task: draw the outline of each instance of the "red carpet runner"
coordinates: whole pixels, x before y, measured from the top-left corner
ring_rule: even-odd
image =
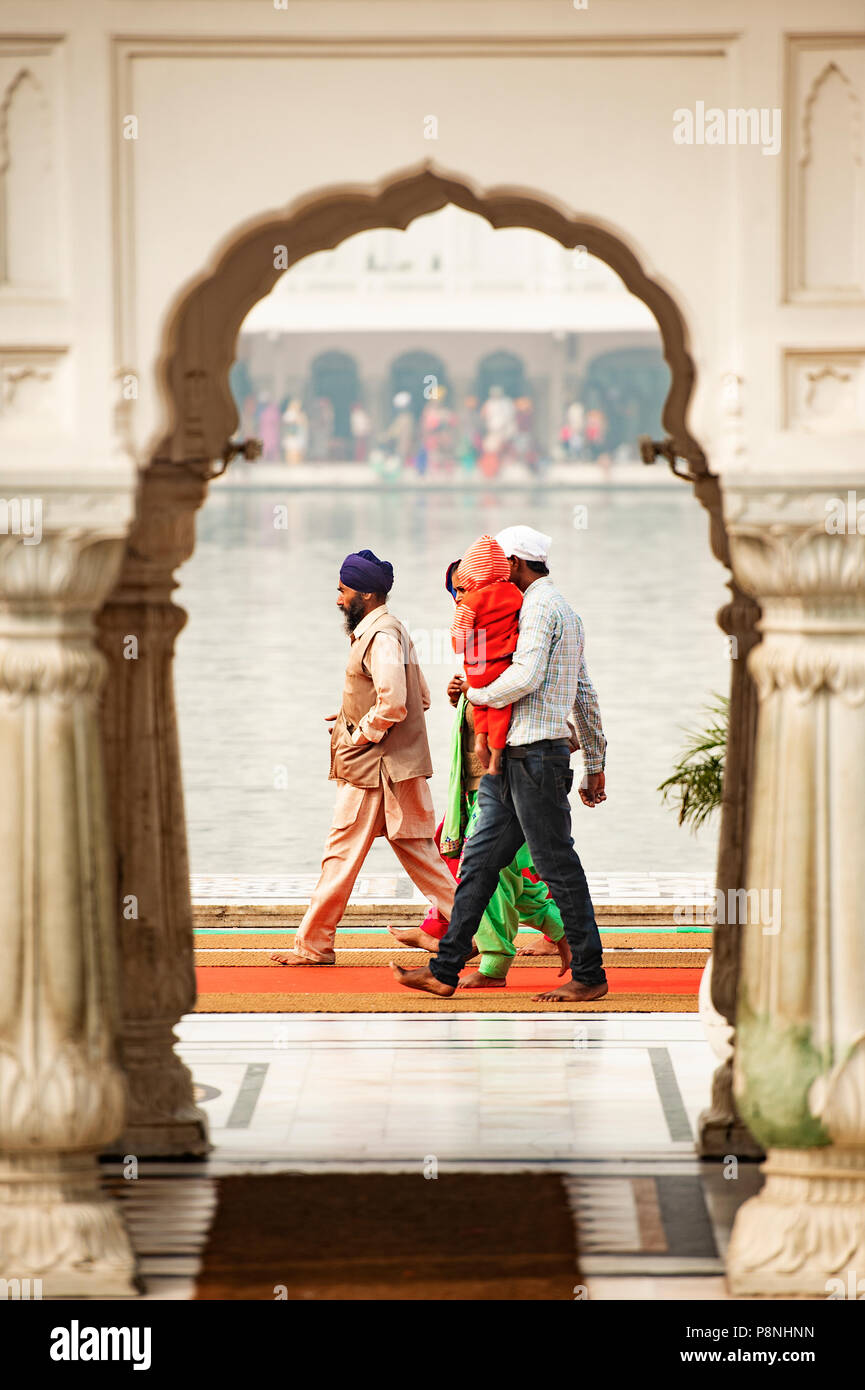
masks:
[[[573,1010],[599,1012],[696,1012],[701,968],[607,968],[610,994],[590,1005],[545,1005],[532,1003],[532,995],[560,984],[555,969],[511,968],[506,988],[460,991],[450,999],[442,999],[401,988],[386,967],[201,967],[196,970],[199,995],[195,1012],[334,1012],[517,1011]]]

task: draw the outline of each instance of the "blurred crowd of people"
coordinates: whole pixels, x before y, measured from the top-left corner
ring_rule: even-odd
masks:
[[[559,433],[560,455],[575,461],[601,461],[607,459],[606,442],[608,430],[608,422],[604,411],[597,406],[587,409],[579,400],[575,400],[567,407],[565,421]]]
[[[392,418],[386,429],[377,435],[371,414],[359,400],[350,405],[347,437],[334,435],[334,406],[328,397],[316,397],[307,412],[297,396],[276,402],[264,394],[247,396],[240,411],[243,436],[261,438],[263,460],[298,464],[308,460],[319,462],[336,459],[367,463],[382,476],[394,476],[407,468],[419,476],[448,474],[460,469],[493,479],[507,463],[522,463],[531,473],[539,473],[551,459],[609,462],[606,446],[608,422],[603,409],[572,400],[557,436],[550,449],[540,450],[536,436],[533,401],[527,396],[511,398],[500,385],[492,386],[485,402],[468,395],[458,410],[449,404],[444,386],[432,387],[418,415],[409,391],[399,391],[392,400]]]
[[[420,476],[453,473],[457,468],[469,472],[477,470],[482,476],[494,477],[505,464],[511,461],[523,462],[534,472],[541,466],[533,429],[533,404],[527,396],[513,401],[500,387],[493,386],[486,401],[482,405],[475,396],[466,397],[461,409],[455,410],[448,404],[445,387],[439,386],[433,389],[416,419],[409,391],[400,392],[393,399],[393,419],[378,441],[369,461],[384,475],[394,474],[407,467]]]
[[[334,406],[329,398],[322,396],[315,399],[307,413],[299,397],[289,397],[278,403],[263,393],[257,397],[249,394],[242,404],[240,427],[244,437],[256,437],[262,441],[262,456],[265,461],[284,461],[289,464],[298,464],[310,459],[318,462],[332,460],[341,461],[348,457],[363,463],[368,460],[373,428],[372,417],[361,402],[353,402],[349,414],[349,438],[336,436]]]
[[[301,463],[307,459],[326,460],[331,457],[334,432],[334,407],[327,397],[316,398],[308,415],[298,397],[287,398],[278,403],[263,393],[257,397],[250,395],[245,398],[241,410],[241,427],[244,437],[256,437],[262,441],[262,457],[267,461],[284,461],[290,464]]]

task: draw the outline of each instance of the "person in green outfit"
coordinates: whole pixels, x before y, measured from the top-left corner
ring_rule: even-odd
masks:
[[[499,882],[475,933],[474,942],[480,957],[478,968],[460,980],[459,988],[503,988],[516,953],[516,935],[521,921],[543,933],[561,960],[560,976],[570,967],[570,951],[565,939],[562,918],[546,884],[535,873],[528,846],[524,843],[511,863],[499,873]],[[458,700],[451,744],[451,756],[446,814],[436,836],[442,856],[457,880],[462,849],[472,833],[476,815],[477,791],[484,768],[474,752],[473,706],[461,695]],[[439,941],[447,929],[447,922],[433,908],[419,928],[390,928],[391,934],[402,944],[437,953]],[[451,578],[456,561],[447,571],[446,584],[453,597]]]

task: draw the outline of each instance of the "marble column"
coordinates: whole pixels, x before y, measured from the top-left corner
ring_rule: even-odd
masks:
[[[829,467],[822,479],[794,483],[755,477],[725,482],[725,514],[736,581],[761,604],[761,640],[748,659],[759,697],[753,796],[749,822],[746,878],[749,900],[743,925],[734,1068],[734,1091],[743,1119],[767,1150],[765,1187],[737,1215],[727,1257],[729,1286],[734,1294],[825,1297],[839,1287],[855,1289],[865,1273],[865,860],[861,844],[865,816],[865,535],[857,531],[855,514],[843,531],[832,530],[831,507],[857,480],[832,476]]]
[[[41,539],[31,544],[16,535],[0,535],[0,763],[4,773],[0,802],[0,1128],[0,1277],[9,1280],[41,1280],[43,1297],[129,1296],[137,1292],[135,1260],[118,1206],[101,1189],[97,1155],[122,1131],[126,1089],[117,1057],[118,994],[108,814],[97,706],[106,666],[94,643],[94,615],[117,576],[132,510],[132,487],[128,477],[102,480],[85,489],[36,487],[31,477],[23,489],[41,509]]]
[[[748,655],[757,642],[759,606],[732,578],[728,583],[732,600],[718,611],[717,622],[728,639],[731,662],[728,730],[715,887],[725,902],[743,886],[756,724],[757,697],[755,685],[748,669]],[[764,1152],[738,1114],[733,1093],[733,1061],[741,929],[738,923],[725,920],[714,925],[709,992],[712,1007],[729,1028],[726,1040],[716,1029],[712,1046],[720,1050],[720,1064],[713,1075],[710,1105],[698,1117],[697,1153],[703,1158],[760,1158]],[[696,495],[710,514],[710,539],[714,555],[729,568],[731,564],[717,477],[707,476],[696,483]]]
[[[210,1150],[206,1116],[194,1103],[192,1075],[174,1051],[176,1022],[195,1005],[192,911],[172,666],[175,640],[187,617],[172,601],[175,568],[193,552],[196,512],[206,493],[206,476],[192,467],[156,462],[143,473],[138,512],[125,553],[119,581],[98,617],[99,645],[110,667],[101,712],[115,848],[114,908],[121,972],[121,1056],[130,1091],[127,1127],[111,1151],[143,1157],[201,1156]]]

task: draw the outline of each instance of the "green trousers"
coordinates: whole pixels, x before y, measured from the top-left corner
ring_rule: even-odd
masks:
[[[516,954],[516,937],[520,921],[539,929],[555,943],[564,935],[562,917],[544,882],[533,883],[522,874],[523,868],[535,872],[527,845],[523,844],[511,864],[500,872],[498,885],[475,933],[475,939],[481,952],[480,973],[491,978],[504,979]],[[466,841],[471,837],[477,815],[477,791],[466,793],[470,814],[465,836]]]

